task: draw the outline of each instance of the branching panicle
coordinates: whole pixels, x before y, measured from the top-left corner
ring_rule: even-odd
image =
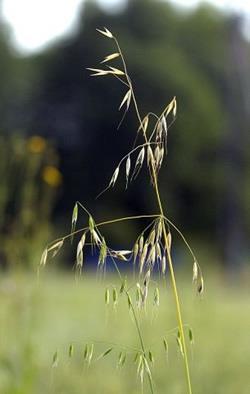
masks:
[[[139,174],[145,165],[149,173],[150,180],[153,186],[158,207],[158,213],[153,215],[145,215],[125,217],[97,223],[89,212],[80,202],[76,202],[72,213],[71,233],[48,245],[43,253],[40,263],[41,267],[45,265],[49,257],[54,257],[59,251],[63,245],[65,240],[81,234],[76,253],[76,267],[81,273],[83,265],[84,248],[89,247],[98,251],[98,267],[103,271],[107,258],[111,258],[121,281],[119,295],[115,287],[112,291],[113,305],[117,304],[118,298],[124,294],[127,298],[129,308],[133,316],[141,346],[141,353],[137,352],[137,372],[143,385],[145,372],[147,374],[151,394],[154,390],[150,365],[153,361],[152,351],[146,352],[141,330],[133,301],[130,295],[130,290],[120,272],[116,260],[131,262],[138,272],[138,281],[136,285],[136,306],[141,307],[146,305],[151,278],[155,267],[159,267],[161,275],[165,275],[168,267],[174,295],[178,324],[178,332],[176,338],[177,344],[184,361],[186,374],[188,393],[192,393],[187,350],[180,306],[171,252],[172,242],[170,227],[176,231],[184,242],[193,258],[193,281],[197,286],[198,293],[202,293],[204,289],[204,283],[201,269],[193,252],[181,231],[165,216],[158,186],[158,177],[164,159],[167,153],[168,132],[170,127],[176,119],[177,111],[177,102],[175,96],[163,110],[161,114],[157,115],[151,112],[141,117],[132,83],[125,60],[117,39],[109,29],[96,30],[105,37],[111,39],[116,49],[106,56],[101,62],[103,68],[88,68],[94,76],[113,76],[126,86],[126,91],[119,106],[119,110],[124,110],[124,116],[133,105],[138,121],[138,126],[134,145],[128,154],[124,156],[116,166],[107,187],[98,196],[116,185],[120,174],[124,171],[126,183],[126,188]],[[139,220],[147,218],[150,222],[138,236],[130,250],[115,250],[107,244],[101,228],[105,226],[128,220]],[[82,229],[76,229],[79,214],[78,210],[79,206],[88,217],[88,225]],[[121,352],[118,361],[118,366],[125,364],[126,353]],[[159,290],[157,286],[154,293],[154,304],[159,306]],[[86,349],[86,359],[89,363],[93,352],[87,345]],[[105,295],[105,304],[110,304],[110,291],[106,288]],[[115,67],[108,65],[115,60],[120,62],[119,66]],[[168,345],[164,337],[163,342],[166,355],[168,351]],[[189,330],[189,338],[193,337]],[[104,356],[112,350],[108,349]]]

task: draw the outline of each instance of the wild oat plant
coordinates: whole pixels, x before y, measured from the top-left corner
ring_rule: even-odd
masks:
[[[121,159],[115,169],[108,185],[101,194],[114,187],[121,171],[125,171],[126,187],[139,175],[143,165],[147,167],[149,178],[154,191],[159,213],[117,218],[98,223],[84,206],[78,201],[73,208],[71,233],[49,244],[44,251],[41,259],[40,266],[45,266],[48,259],[56,256],[66,240],[80,235],[76,253],[76,270],[81,274],[84,260],[84,248],[89,247],[98,251],[99,256],[97,265],[99,271],[105,271],[106,259],[111,258],[121,281],[119,292],[113,287],[112,294],[107,287],[105,294],[105,301],[108,305],[111,297],[113,302],[117,303],[117,298],[123,295],[127,298],[129,309],[132,313],[140,345],[140,351],[136,353],[137,372],[143,385],[146,376],[151,394],[155,392],[155,386],[151,370],[152,352],[146,347],[139,319],[138,308],[145,308],[152,275],[155,266],[159,266],[160,274],[164,277],[168,269],[173,290],[178,326],[176,333],[176,340],[183,359],[188,393],[192,394],[192,390],[186,341],[180,303],[171,251],[172,234],[171,229],[177,232],[190,252],[193,260],[193,280],[197,287],[198,293],[203,293],[204,285],[201,269],[191,248],[181,231],[167,217],[164,211],[158,183],[158,175],[167,152],[168,127],[176,120],[177,102],[175,96],[163,110],[161,114],[157,115],[151,112],[142,117],[140,113],[133,86],[122,51],[117,39],[108,29],[96,30],[113,43],[115,48],[114,52],[106,56],[102,62],[104,68],[88,68],[95,77],[112,76],[119,80],[126,88],[126,92],[121,102],[119,109],[124,109],[124,116],[133,105],[138,121],[138,128],[136,132],[134,145],[128,154]],[[114,250],[106,241],[102,231],[105,226],[114,223],[141,219],[150,221],[148,225],[138,236],[131,250]],[[131,295],[131,287],[128,286],[119,269],[119,260],[126,261],[131,261],[138,274],[136,286],[136,301]],[[76,229],[79,209],[82,209],[88,218],[88,224],[84,228]],[[84,351],[85,362],[90,363],[93,356],[94,344],[87,344]],[[126,355],[123,351],[119,355],[118,366],[125,364]],[[121,63],[119,68],[108,65],[115,59]],[[159,291],[157,287],[154,296],[155,304],[159,303]],[[106,356],[111,352],[112,348],[109,348],[96,359]],[[167,340],[163,338],[163,346],[166,352],[168,348]],[[189,340],[192,341],[192,330],[188,329]],[[57,364],[57,353],[54,354],[53,364]],[[69,349],[69,356],[73,351],[72,344]]]

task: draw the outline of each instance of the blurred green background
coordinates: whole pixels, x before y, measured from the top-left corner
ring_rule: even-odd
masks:
[[[11,27],[0,12],[0,208],[0,315],[1,337],[0,366],[0,393],[27,393],[138,392],[138,379],[127,379],[135,368],[132,362],[121,371],[114,369],[115,357],[101,361],[101,367],[84,368],[81,357],[87,337],[107,343],[112,336],[117,342],[134,343],[133,325],[122,307],[107,320],[103,299],[103,283],[96,282],[91,275],[76,284],[72,270],[75,260],[75,245],[68,244],[56,259],[54,271],[37,282],[36,271],[44,245],[70,231],[72,210],[76,200],[84,203],[97,221],[123,216],[155,213],[157,205],[145,170],[126,191],[122,180],[118,180],[115,188],[96,200],[96,196],[107,184],[119,160],[131,148],[138,125],[133,109],[126,117],[120,129],[116,130],[122,115],[118,108],[125,91],[120,83],[110,78],[91,78],[86,68],[95,67],[108,54],[113,52],[111,42],[98,34],[95,29],[106,26],[119,38],[135,88],[141,112],[145,115],[149,110],[159,114],[173,96],[177,96],[178,110],[177,120],[169,130],[168,155],[160,174],[160,188],[168,217],[185,233],[197,255],[204,272],[207,291],[200,302],[194,297],[190,282],[192,268],[185,250],[179,241],[174,238],[174,258],[180,274],[185,320],[193,326],[197,337],[193,350],[192,368],[197,393],[250,393],[246,360],[250,354],[248,335],[250,323],[245,310],[250,307],[247,283],[249,277],[250,193],[250,42],[243,30],[243,18],[238,14],[226,12],[207,3],[200,3],[196,8],[182,8],[163,0],[127,0],[120,9],[101,8],[99,1],[84,1],[78,11],[74,28],[39,51],[24,53],[14,45]],[[151,342],[156,341],[156,352],[159,356],[155,366],[157,384],[160,392],[183,393],[181,363],[173,343],[167,370],[159,366],[163,361],[157,340],[174,327],[174,313],[169,291],[160,311]],[[125,225],[108,229],[107,236],[117,248],[130,248],[142,228],[140,223],[129,222]],[[77,342],[78,356],[69,361],[66,348],[72,340]],[[51,369],[52,357],[57,347],[63,355],[57,368]],[[88,268],[94,268],[95,262],[89,255]],[[82,213],[78,225],[84,225],[87,219]],[[102,383],[101,373],[111,377]],[[123,330],[127,337],[118,339]]]

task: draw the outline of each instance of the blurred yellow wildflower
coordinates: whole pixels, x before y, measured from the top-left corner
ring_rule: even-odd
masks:
[[[54,187],[58,187],[62,182],[62,175],[61,173],[56,167],[52,166],[47,166],[43,168],[42,177],[43,179],[49,186]]]
[[[28,150],[32,153],[41,153],[45,150],[46,146],[46,140],[43,138],[39,136],[33,136],[29,138],[27,142],[27,146]]]

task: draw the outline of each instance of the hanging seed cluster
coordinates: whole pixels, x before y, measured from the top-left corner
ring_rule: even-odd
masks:
[[[154,269],[156,262],[160,268],[162,274],[164,275],[166,271],[166,253],[165,249],[163,245],[162,237],[163,225],[163,219],[160,218],[153,222],[153,225],[147,235],[145,231],[138,237],[134,245],[133,250],[133,260],[134,266],[138,261],[138,269],[140,275],[145,274],[145,281],[147,281],[147,278]]]

